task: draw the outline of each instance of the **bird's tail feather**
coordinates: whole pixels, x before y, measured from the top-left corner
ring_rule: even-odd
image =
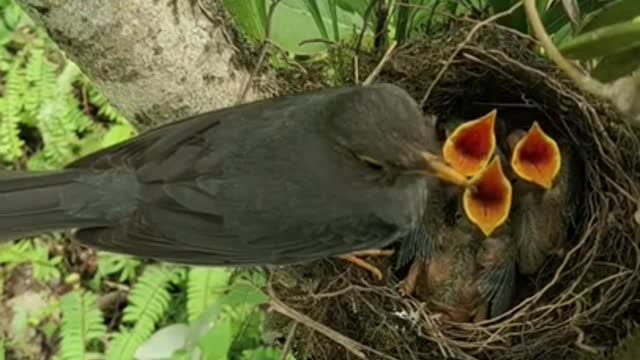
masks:
[[[95,186],[100,185],[100,181],[95,181],[95,176],[101,176],[84,169],[70,169],[61,171],[34,173],[0,171],[0,242],[31,236],[46,232],[83,227],[105,225],[105,220],[93,205],[101,206],[100,202],[104,200],[104,191]]]

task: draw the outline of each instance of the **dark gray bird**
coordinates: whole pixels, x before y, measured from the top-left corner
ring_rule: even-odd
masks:
[[[331,89],[255,102],[199,115],[155,129],[132,139],[75,161],[64,170],[41,173],[0,172],[0,240],[7,240],[52,231],[75,229],[75,238],[81,243],[97,249],[185,264],[230,266],[298,263],[370,249],[382,248],[414,231],[433,190],[447,182],[466,187],[467,179],[442,162],[437,155],[439,148],[434,129],[427,124],[415,101],[403,90],[391,84]]]

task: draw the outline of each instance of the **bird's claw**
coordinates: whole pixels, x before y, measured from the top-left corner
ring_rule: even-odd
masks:
[[[373,249],[371,250],[366,250],[353,252],[348,255],[345,255],[338,257],[344,260],[348,261],[357,266],[371,273],[371,274],[375,280],[379,281],[383,279],[383,275],[381,271],[375,266],[371,264],[360,258],[361,257],[374,257],[372,256],[383,257],[390,256],[394,254],[394,250],[389,250]]]

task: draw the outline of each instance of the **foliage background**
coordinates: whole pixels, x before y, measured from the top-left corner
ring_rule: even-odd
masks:
[[[0,246],[1,283],[0,326],[3,336],[0,342],[0,359],[244,359],[281,359],[280,350],[267,344],[269,336],[262,331],[262,304],[267,300],[259,289],[264,280],[259,273],[236,275],[229,268],[194,268],[156,263],[108,253],[97,253],[71,244],[62,234],[50,234]],[[5,169],[36,170],[55,169],[78,157],[135,135],[134,129],[92,85],[90,81],[11,0],[0,0],[0,162]],[[269,64],[276,69],[283,69],[296,63],[322,62],[329,49],[337,43],[351,43],[365,25],[364,48],[371,49],[377,40],[375,21],[364,21],[370,0],[281,0],[273,15],[271,40],[281,51],[274,52]],[[537,3],[545,25],[555,43],[570,54],[584,54],[603,45],[596,40],[586,43],[576,35],[633,19],[628,14],[640,14],[633,1],[560,1],[542,0]],[[512,8],[516,0],[404,0],[387,0],[384,5],[389,19],[385,41],[404,41],[447,28],[449,16],[483,17]],[[249,44],[259,47],[265,38],[270,0],[224,0],[225,5]],[[599,57],[582,56],[599,79],[612,80],[635,70],[640,62],[640,40],[632,46],[616,47]],[[499,20],[501,24],[523,32],[530,32],[524,11],[520,9]],[[628,6],[623,16],[602,16],[602,7],[610,2]],[[631,336],[620,346],[620,359],[630,355],[637,336]],[[571,16],[571,5],[580,10],[585,21],[579,24]],[[617,40],[602,36],[609,45]]]

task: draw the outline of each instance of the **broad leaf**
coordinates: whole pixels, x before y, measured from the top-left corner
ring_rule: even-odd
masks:
[[[303,0],[317,27],[319,31],[323,38],[329,40],[329,37],[322,14],[320,13],[320,9],[318,5],[317,0]]]
[[[549,34],[552,34],[559,30],[571,22],[562,3],[557,0],[547,11],[543,13],[541,11],[541,15],[545,28]],[[602,5],[602,0],[578,0],[578,5],[583,16],[585,16],[600,8]]]
[[[640,46],[615,54],[604,58],[603,58],[592,72],[592,76],[603,82],[608,82],[616,80],[640,68]]]
[[[592,31],[602,27],[616,24],[628,21],[640,15],[640,0],[620,0],[609,4],[608,4],[592,14],[579,30],[580,34]]]
[[[255,41],[259,41],[264,39],[266,33],[267,17],[267,7],[265,1],[267,0],[224,0],[225,8],[233,18],[237,25],[247,37]]]
[[[172,324],[157,331],[142,345],[137,350],[135,354],[135,360],[159,360],[170,359],[176,351],[182,349],[185,344],[189,329],[188,325],[182,324]]]
[[[576,37],[560,47],[560,51],[569,57],[582,60],[612,55],[635,47],[640,46],[640,17],[632,21],[600,28],[591,32],[585,33]]]
[[[211,330],[211,331],[199,340],[199,348],[202,352],[202,359],[211,360],[226,360],[230,348],[233,342],[234,336],[232,332],[231,319],[227,317],[223,317],[219,321]]]

